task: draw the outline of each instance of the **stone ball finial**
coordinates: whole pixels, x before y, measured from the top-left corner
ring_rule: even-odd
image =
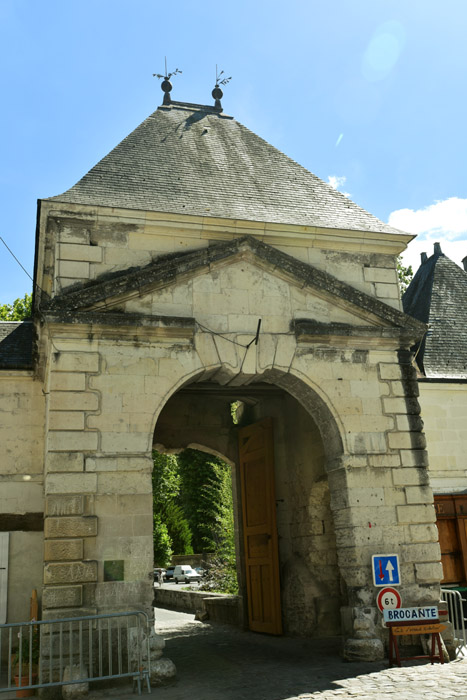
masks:
[[[223,92],[219,85],[217,83],[212,91],[212,97],[214,98],[215,102],[215,108],[220,110],[221,112],[222,110],[221,100],[223,96]]]
[[[171,83],[167,77],[162,81],[161,85],[161,89],[162,89],[164,93],[163,104],[166,105],[170,105],[171,103],[170,93],[173,87]]]
[[[222,90],[217,83],[212,91],[212,96],[215,100],[219,100],[222,99],[223,95],[223,91]]]

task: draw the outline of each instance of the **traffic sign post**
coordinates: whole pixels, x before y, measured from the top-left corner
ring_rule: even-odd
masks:
[[[399,560],[397,554],[378,554],[372,556],[372,569],[374,585],[377,587],[384,586],[393,586],[400,585],[400,579]]]
[[[390,587],[386,587],[381,589],[378,593],[377,600],[377,606],[381,612],[388,609],[396,609],[401,608],[402,601],[399,592],[394,588]]]

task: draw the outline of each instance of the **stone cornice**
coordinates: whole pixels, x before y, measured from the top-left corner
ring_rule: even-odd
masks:
[[[321,343],[361,347],[363,342],[366,347],[377,347],[390,345],[396,347],[410,347],[418,340],[424,332],[423,328],[419,329],[404,327],[391,327],[361,326],[339,323],[324,323],[298,319],[293,322],[293,327],[298,343]]]
[[[151,340],[155,339],[172,341],[179,340],[185,343],[193,340],[195,329],[195,319],[187,317],[154,316],[126,313],[110,313],[86,312],[70,313],[61,311],[54,313],[44,313],[44,320],[47,324],[49,332],[52,336],[67,336],[80,337],[129,339],[133,344],[135,339],[142,340]]]
[[[41,211],[43,215],[58,218],[74,217],[87,221],[109,225],[126,223],[133,225],[145,233],[159,236],[179,234],[184,236],[212,240],[229,240],[235,237],[250,235],[274,245],[309,247],[364,253],[376,253],[394,256],[400,254],[415,236],[407,233],[390,233],[310,226],[226,219],[214,217],[176,214],[78,204],[55,201],[41,200]]]

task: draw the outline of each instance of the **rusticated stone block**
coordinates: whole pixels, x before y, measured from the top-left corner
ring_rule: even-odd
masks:
[[[76,583],[97,581],[97,561],[90,561],[88,562],[58,563],[46,564],[44,571],[44,584]]]
[[[98,440],[98,436],[96,432],[73,431],[49,431],[48,440],[48,446],[51,451],[63,451],[67,452],[72,451],[82,452],[83,451],[93,451],[97,449]]]
[[[49,452],[46,457],[46,469],[50,472],[82,472],[84,469],[84,458],[83,454],[77,453],[65,453],[67,452],[53,453]]]
[[[400,380],[401,376],[401,370],[399,364],[380,363],[379,366],[380,376],[382,380]]]
[[[44,559],[47,561],[74,560],[81,560],[83,557],[83,539],[72,539],[68,540],[64,539],[59,539],[57,540],[46,540],[44,544]]]
[[[410,451],[401,451],[401,463],[402,467],[427,467],[429,463],[427,450],[417,450],[413,449]]]
[[[79,495],[49,495],[46,499],[46,516],[66,516],[83,515],[83,497]]]
[[[56,493],[64,494],[69,493],[95,493],[97,486],[97,476],[94,474],[51,474],[47,475],[45,483],[45,490],[47,494]]]
[[[401,505],[397,506],[397,517],[399,523],[413,524],[428,523],[436,522],[436,517],[434,507],[428,504],[420,504],[416,505]]]
[[[61,538],[72,538],[96,536],[97,532],[97,516],[84,516],[81,517],[45,518],[45,537],[50,539]]]
[[[415,566],[416,580],[420,583],[439,583],[443,577],[443,573],[442,566],[441,562],[434,562],[430,563],[416,563]]]
[[[392,449],[425,449],[426,445],[426,440],[424,434],[419,432],[396,432],[388,434],[389,446]]]
[[[441,557],[440,547],[438,542],[430,542],[428,543],[421,543],[402,545],[401,550],[401,558],[403,562],[415,562],[419,563],[438,562],[440,561]]]
[[[57,608],[81,606],[82,602],[82,587],[78,585],[73,586],[59,586],[45,587],[43,591],[42,601],[45,608]]]
[[[407,505],[418,504],[422,504],[426,503],[431,504],[433,501],[433,493],[431,488],[427,485],[420,486],[407,486],[406,489]]]
[[[72,372],[97,372],[99,368],[99,354],[95,352],[61,352],[55,360],[55,364],[54,369],[59,371]]]

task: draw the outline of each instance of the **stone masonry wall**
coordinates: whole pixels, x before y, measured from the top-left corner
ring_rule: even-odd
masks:
[[[241,383],[255,379],[282,382],[310,413],[323,435],[340,572],[345,584],[349,604],[358,626],[362,609],[374,609],[375,592],[371,580],[371,554],[395,550],[401,555],[404,603],[436,602],[441,569],[431,492],[426,479],[426,456],[416,396],[417,385],[404,358],[387,349],[358,350],[297,344],[294,335],[263,334],[258,345],[246,349],[200,331],[193,342],[136,342],[133,336],[112,343],[104,338],[53,340],[59,354],[51,365],[49,411],[56,414],[50,435],[47,468],[46,566],[44,599],[51,609],[106,601],[106,588],[119,605],[133,603],[135,593],[150,598],[148,577],[152,567],[151,461],[150,456],[155,419],[171,393],[188,380],[206,372],[223,383],[234,380]],[[103,582],[103,560],[125,559],[124,582]],[[331,418],[338,427],[339,440],[328,429]],[[73,394],[63,401],[70,388],[71,374],[76,377]],[[131,502],[130,513],[122,505]]]
[[[31,371],[23,371],[0,370],[0,443],[1,447],[0,470],[0,531],[9,532],[9,555],[7,601],[7,622],[28,620],[31,592],[34,587],[41,599],[43,572],[43,518],[44,506],[43,483],[45,401],[41,381],[36,381]]]
[[[428,382],[420,381],[419,386],[422,415],[429,453],[429,468],[430,482],[434,492],[438,494],[447,493],[465,492],[467,485],[467,456],[465,446],[465,427],[467,423],[467,383],[454,383]]]

